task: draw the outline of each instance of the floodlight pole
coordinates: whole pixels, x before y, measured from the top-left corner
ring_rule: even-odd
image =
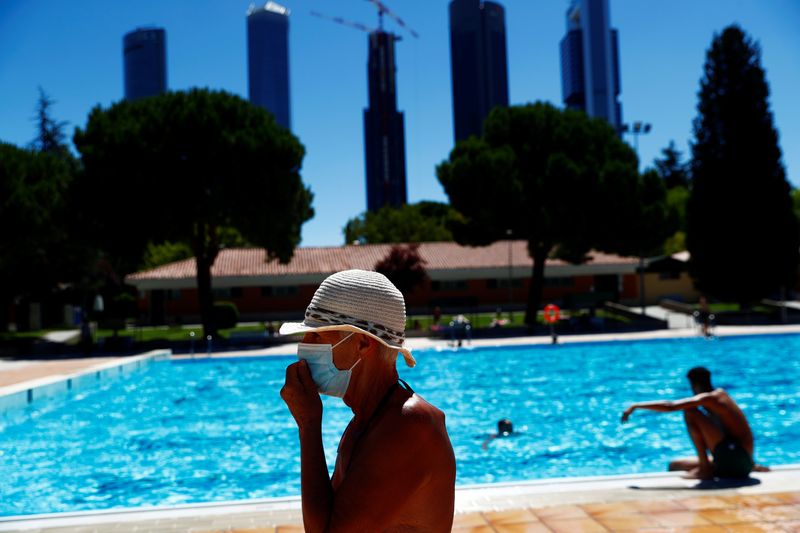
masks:
[[[633,135],[635,152],[637,157],[637,165],[639,162],[639,136],[650,133],[652,126],[650,123],[645,123],[641,121],[636,121],[631,124],[623,124],[620,129],[622,133],[630,133]],[[645,269],[643,252],[640,250],[639,259],[640,298],[641,313],[644,317],[645,313]],[[637,171],[638,174],[638,166]]]
[[[507,228],[506,233],[508,240],[508,281],[509,303],[509,307],[508,311],[509,317],[509,323],[510,325],[513,321],[512,307],[513,303],[513,287],[512,278],[513,274],[512,251],[512,230]]]

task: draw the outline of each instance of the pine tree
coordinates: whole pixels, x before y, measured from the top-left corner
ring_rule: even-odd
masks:
[[[682,162],[682,153],[676,149],[674,141],[670,141],[669,145],[662,150],[663,157],[654,161],[655,169],[658,175],[664,182],[666,189],[672,189],[676,187],[687,187],[689,182],[688,170],[686,163]]]
[[[699,290],[719,299],[737,302],[746,306],[795,284],[798,265],[798,226],[792,210],[791,198],[768,100],[769,90],[760,61],[760,47],[735,24],[715,36],[707,55],[699,96],[698,115],[694,123],[693,159],[691,164],[692,184],[688,210],[687,246],[691,254],[691,271]]]
[[[45,91],[42,87],[38,87],[39,95],[36,107],[36,114],[34,118],[37,126],[37,135],[31,144],[36,151],[48,153],[55,155],[64,155],[68,153],[68,149],[66,143],[66,136],[63,131],[68,122],[55,120],[52,116],[52,108],[55,103]]]

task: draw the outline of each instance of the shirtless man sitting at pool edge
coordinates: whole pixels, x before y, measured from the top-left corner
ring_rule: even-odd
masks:
[[[315,294],[302,324],[283,324],[280,333],[306,332],[298,348],[299,361],[287,366],[285,385],[280,392],[299,428],[302,510],[305,532],[356,532],[401,531],[450,532],[453,523],[455,476],[455,457],[445,426],[443,413],[423,399],[398,377],[396,359],[400,351],[409,367],[416,363],[408,350],[403,348],[405,317],[404,297],[382,274],[351,269],[326,278]],[[355,414],[340,439],[333,477],[329,478],[321,432],[322,412],[320,393],[341,398]]]
[[[655,401],[636,403],[628,407],[622,415],[622,423],[626,422],[635,409],[643,409],[661,412],[683,411],[686,426],[697,453],[697,457],[678,459],[669,464],[669,470],[688,470],[687,478],[702,479],[710,479],[714,477],[731,478],[741,478],[748,477],[751,471],[766,471],[770,470],[753,462],[754,438],[744,413],[726,391],[712,386],[709,370],[703,367],[695,367],[689,371],[687,375],[694,393],[693,397],[672,401]],[[708,459],[707,451],[712,452],[713,462]]]

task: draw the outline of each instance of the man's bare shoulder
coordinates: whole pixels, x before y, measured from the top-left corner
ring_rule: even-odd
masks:
[[[723,388],[717,388],[708,393],[710,397],[718,401],[727,401],[732,399],[728,393]]]
[[[448,448],[450,444],[445,425],[445,414],[440,410],[415,393],[413,393],[404,400],[399,409],[393,411],[389,418],[382,425],[382,437],[393,440],[395,444],[405,443],[401,446],[428,446],[432,445],[436,447],[441,444]]]
[[[708,398],[711,405],[712,406],[723,409],[737,406],[736,402],[733,399],[723,388],[718,388],[708,393]]]
[[[444,427],[445,414],[440,410],[425,400],[420,395],[413,393],[404,403],[401,412],[401,416],[406,424],[416,426],[434,425]]]

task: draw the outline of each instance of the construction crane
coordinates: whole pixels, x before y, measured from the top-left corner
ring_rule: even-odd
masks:
[[[386,15],[393,19],[396,23],[411,34],[415,38],[419,37],[418,33],[407,25],[403,20],[379,0],[366,0],[375,6],[378,10],[379,29],[383,30],[383,15]]]
[[[341,17],[327,15],[314,11],[309,12],[313,16],[334,22],[341,25],[367,32],[378,31],[383,31],[383,16],[386,15],[392,19],[401,27],[407,31],[415,38],[419,37],[418,33],[411,28],[398,16],[379,0],[366,0],[377,8],[378,12],[378,28],[372,28],[361,23],[348,20]],[[399,40],[400,38],[396,36],[395,39]]]
[[[311,11],[310,14],[313,16],[321,18],[327,20],[349,27],[361,30],[367,32],[377,31],[377,28],[370,28],[365,25],[360,23],[347,20],[337,16],[331,16],[320,13],[315,11]]]

